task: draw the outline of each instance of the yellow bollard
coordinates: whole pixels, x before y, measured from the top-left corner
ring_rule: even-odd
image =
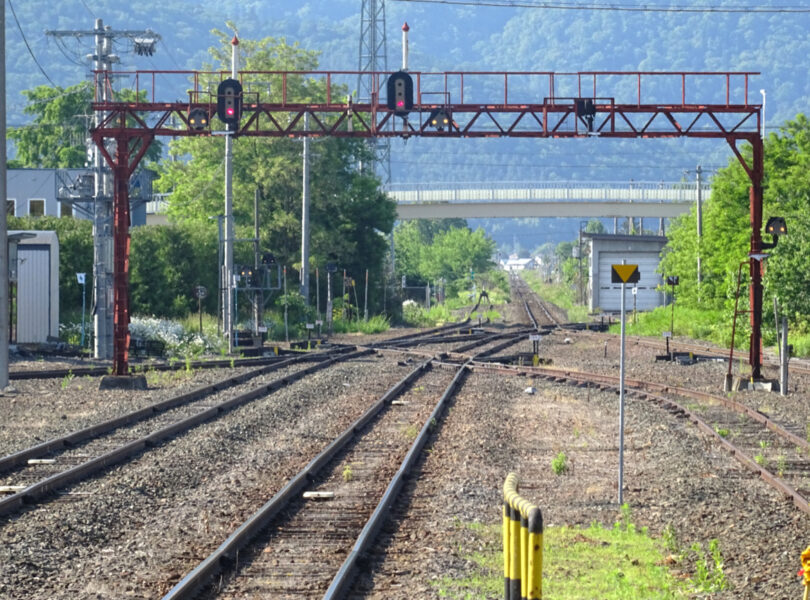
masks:
[[[528,582],[528,554],[526,550],[528,543],[528,522],[526,509],[529,504],[526,500],[519,498],[517,502],[520,515],[520,554],[521,576],[521,599],[527,598]]]
[[[520,515],[514,505],[513,498],[510,498],[510,554],[509,577],[509,585],[510,591],[509,600],[520,600],[521,596],[521,559],[520,532]]]
[[[510,596],[510,573],[509,569],[511,560],[510,555],[511,548],[510,541],[510,509],[504,493],[502,529],[503,544],[504,566],[504,600],[509,600]]]
[[[800,572],[803,576],[804,591],[803,600],[808,600],[810,589],[810,545],[802,553],[800,559],[801,559],[802,569]]]
[[[504,583],[504,600],[517,600],[540,599],[542,595],[542,515],[539,508],[520,496],[517,491],[518,479],[513,472],[507,476],[503,489],[504,498],[503,507]]]
[[[534,600],[542,598],[542,571],[543,549],[543,522],[541,510],[534,505],[530,510],[528,516],[528,542],[527,547],[528,553],[527,600]]]

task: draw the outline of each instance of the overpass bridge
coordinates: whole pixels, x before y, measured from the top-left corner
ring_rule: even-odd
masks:
[[[425,183],[411,184],[391,184],[386,187],[386,193],[397,202],[398,218],[404,220],[426,218],[528,218],[539,217],[612,218],[672,218],[690,210],[697,200],[698,194],[697,184],[688,182],[523,182],[436,184]],[[701,184],[702,200],[707,200],[711,194],[710,183]]]
[[[438,183],[399,183],[386,186],[386,193],[396,201],[399,220],[453,218],[526,218],[553,217],[593,218],[672,218],[689,211],[697,200],[697,184],[685,182],[559,182],[539,182],[463,183],[456,184]],[[152,201],[147,204],[147,223],[160,223],[168,205],[167,194],[155,194]],[[711,185],[704,182],[701,186],[702,200],[706,201],[711,196]]]

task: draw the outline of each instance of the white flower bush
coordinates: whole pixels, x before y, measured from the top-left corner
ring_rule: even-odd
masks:
[[[222,344],[218,337],[196,332],[187,332],[180,323],[153,317],[132,317],[129,326],[130,335],[146,340],[154,340],[163,342],[166,347],[166,355],[171,356],[194,356],[209,352],[218,353]]]

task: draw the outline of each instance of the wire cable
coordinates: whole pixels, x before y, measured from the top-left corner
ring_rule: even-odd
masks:
[[[85,1],[86,0],[80,0],[81,3],[90,15],[94,18],[95,18],[95,14],[94,13],[89,7]]]
[[[57,87],[45,71],[34,54],[26,38],[16,14],[12,1],[8,0],[8,3],[12,13],[14,20],[21,35],[23,41],[30,55],[42,74],[53,87]]]
[[[479,1],[469,0],[393,0],[399,2],[413,2],[473,6],[480,6],[510,8],[534,8],[568,10],[608,11],[619,12],[652,12],[675,13],[757,13],[762,14],[785,13],[810,13],[810,8],[795,6],[779,6],[773,7],[751,6],[731,6],[727,7],[715,6],[702,7],[641,5],[637,6],[614,4],[603,5],[597,4],[580,4],[552,1],[531,2],[527,0],[483,0]]]

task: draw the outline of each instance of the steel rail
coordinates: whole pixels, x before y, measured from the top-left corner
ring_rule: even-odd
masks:
[[[398,496],[407,477],[420,454],[428,438],[438,423],[449,399],[455,394],[463,376],[468,372],[469,361],[459,368],[454,378],[440,398],[430,416],[426,421],[403,462],[358,538],[352,550],[335,577],[323,597],[326,600],[341,598],[346,594],[358,568],[357,562],[370,548],[383,524],[389,515],[389,509]]]
[[[154,362],[130,365],[130,374],[143,373],[147,371],[166,371],[190,368],[201,369],[228,368],[246,366],[257,366],[271,364],[302,353],[279,349],[279,355],[255,358],[203,360],[193,361],[189,363],[179,362],[173,364],[166,362]],[[18,370],[9,372],[10,379],[17,380],[59,378],[70,375],[77,376],[103,376],[109,373],[109,366],[96,366],[88,367],[79,366],[66,368],[37,370]]]
[[[726,450],[743,465],[757,474],[767,483],[791,499],[796,507],[806,514],[810,516],[810,503],[800,493],[752,459],[740,448],[724,438],[694,412],[672,399],[657,394],[668,393],[694,399],[705,400],[720,403],[737,412],[755,420],[777,435],[806,451],[810,451],[810,443],[784,428],[761,413],[731,399],[695,390],[644,381],[625,379],[625,385],[637,394],[641,394],[667,408],[683,414],[701,430],[709,434]],[[578,371],[570,371],[540,367],[513,369],[503,366],[495,367],[489,364],[472,362],[470,368],[487,370],[524,376],[529,375],[539,375],[561,383],[574,382],[581,384],[597,383],[601,386],[618,389],[619,377]]]
[[[113,430],[124,425],[130,425],[164,411],[196,400],[213,392],[224,390],[243,383],[253,378],[302,362],[327,360],[329,356],[325,354],[318,355],[305,355],[274,362],[251,372],[239,374],[214,383],[202,385],[167,399],[85,428],[46,441],[34,446],[13,453],[0,458],[0,474],[25,463],[30,459],[39,457],[75,445]]]
[[[714,358],[718,358],[724,361],[728,361],[728,349],[712,346],[707,343],[693,342],[684,342],[671,340],[670,345],[674,353],[677,347],[683,351],[695,353],[706,353],[710,355]],[[655,339],[646,339],[639,336],[632,336],[627,338],[627,345],[633,344],[652,348],[661,349],[665,349],[665,344]],[[791,363],[790,369],[803,374],[810,374],[810,365],[800,363],[795,361]],[[779,360],[767,358],[763,360],[763,364],[773,367],[779,367]],[[591,336],[600,332],[595,331],[590,331]]]
[[[504,338],[509,338],[507,341],[495,347],[476,354],[476,356],[488,356],[520,341],[523,336],[535,330],[523,329],[518,331],[498,333],[488,335],[478,341],[467,344],[453,350],[453,353],[460,354],[479,346]]]
[[[363,530],[349,555],[330,586],[325,597],[329,597],[345,587],[354,573],[358,559],[376,534],[386,514],[386,507],[390,506],[401,487],[404,477],[411,469],[428,436],[437,423],[447,401],[455,391],[463,374],[469,371],[470,359],[462,366],[442,362],[446,355],[427,359],[388,391],[361,417],[350,426],[239,527],[213,552],[171,589],[161,600],[184,600],[193,598],[202,587],[237,558],[239,551],[261,532],[279,512],[295,499],[316,475],[318,471],[337,455],[375,416],[426,369],[434,365],[444,368],[453,368],[457,373],[426,421],[399,469]]]
[[[727,397],[667,384],[661,384],[643,380],[625,379],[625,387],[637,392],[658,393],[670,393],[692,399],[719,403],[754,420],[775,433],[782,436],[785,440],[810,452],[810,442],[792,433],[762,413],[732,399]],[[473,361],[472,368],[480,367],[486,369],[508,372],[519,372],[523,375],[538,375],[561,382],[572,380],[583,383],[595,383],[605,386],[617,388],[619,380],[618,376],[577,371],[547,367],[513,367],[506,365],[495,365],[483,362],[479,363]]]
[[[190,599],[212,578],[236,559],[238,552],[269,524],[272,519],[300,493],[326,464],[352,440],[357,436],[359,431],[366,425],[409,385],[431,367],[432,360],[429,359],[420,364],[386,392],[361,416],[328,445],[269,500],[232,533],[219,547],[201,562],[167,593],[162,600],[181,600]]]
[[[83,463],[39,481],[0,501],[0,517],[35,502],[56,490],[84,479],[108,467],[133,457],[149,447],[153,447],[181,432],[185,431],[241,405],[268,394],[308,375],[336,363],[366,355],[374,350],[361,350],[352,353],[330,358],[295,373],[219,403],[192,416],[176,422]]]

